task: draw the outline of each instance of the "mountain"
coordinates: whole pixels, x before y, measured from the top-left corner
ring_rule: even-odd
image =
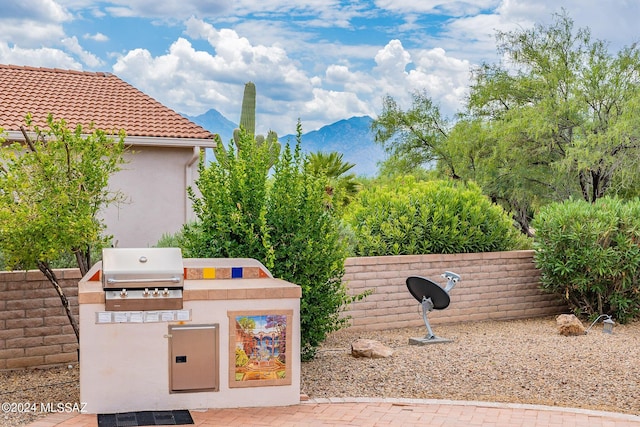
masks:
[[[343,154],[343,160],[357,165],[351,171],[357,175],[374,176],[377,172],[377,163],[385,158],[384,149],[375,143],[370,128],[373,118],[366,116],[361,116],[342,120],[302,135],[301,144],[302,151],[307,153],[320,151],[327,152],[337,151]],[[289,142],[292,146],[295,142],[295,135],[286,135],[279,138],[282,144]]]
[[[201,115],[193,117],[186,115],[183,116],[211,132],[218,134],[225,145],[233,138],[233,130],[239,126],[225,117],[215,109],[211,109]]]
[[[377,175],[377,162],[384,160],[385,156],[384,150],[374,142],[373,135],[370,129],[373,118],[366,116],[361,116],[342,120],[302,135],[301,146],[303,152],[307,153],[320,151],[325,152],[337,151],[343,154],[343,160],[357,165],[350,171],[357,175],[372,176]],[[224,117],[214,108],[201,115],[193,117],[185,116],[197,124],[212,132],[220,135],[223,143],[227,144],[230,140],[237,125]],[[283,146],[288,143],[292,147],[296,140],[295,135],[290,134],[278,137]]]

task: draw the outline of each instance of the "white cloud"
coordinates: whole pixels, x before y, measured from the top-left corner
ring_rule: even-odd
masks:
[[[496,12],[502,17],[505,22],[523,22],[549,24],[553,18],[552,14],[559,13],[564,9],[574,21],[574,28],[589,28],[594,38],[610,42],[612,48],[616,50],[640,40],[637,28],[637,18],[640,14],[640,1],[623,1],[613,2],[598,0],[540,0],[533,2],[529,0],[504,0]]]
[[[328,83],[333,84],[341,84],[343,85],[349,81],[352,75],[347,66],[339,65],[331,65],[327,68],[326,75],[326,79]]]
[[[262,111],[269,111],[275,102],[285,103],[299,97],[304,88],[312,85],[301,71],[293,67],[283,51],[265,46],[253,46],[229,30],[214,31],[209,35],[216,48],[216,54],[195,50],[188,40],[181,38],[172,44],[167,54],[155,57],[146,49],[136,49],[119,58],[113,68],[116,74],[155,98],[178,111],[193,115],[202,113],[211,108],[216,108],[228,117],[234,118],[239,114],[243,84],[248,81],[255,81],[258,88],[258,96]],[[266,130],[258,128],[259,133]]]
[[[194,0],[109,0],[104,8],[106,12],[116,17],[138,17],[157,18],[169,20],[184,19],[192,15],[201,16],[215,16],[229,10],[230,2],[224,1]]]
[[[83,49],[80,45],[76,36],[68,37],[65,33],[63,24],[74,19],[73,15],[60,1],[48,0],[35,0],[28,2],[21,0],[4,0],[0,14],[0,62],[22,64],[36,66],[75,69],[82,69],[82,64],[91,67],[103,66],[104,62],[95,55]],[[77,60],[72,57],[77,55]]]
[[[479,11],[497,6],[501,2],[498,0],[472,0],[468,1],[454,0],[422,0],[418,1],[412,0],[374,0],[377,7],[401,13],[424,13],[447,14],[456,15],[460,16],[478,13]]]
[[[51,48],[25,49],[15,46],[10,47],[5,43],[0,42],[0,63],[9,64],[34,66],[35,67],[51,67],[53,66],[65,69],[82,70],[82,65],[69,55],[60,50]]]
[[[52,40],[58,40],[64,36],[62,24],[72,19],[72,15],[67,10],[54,0],[34,0],[27,2],[23,0],[3,0],[0,10],[0,41],[17,45],[23,48],[38,48],[49,45]]]
[[[342,119],[354,116],[372,114],[373,110],[369,104],[361,99],[354,93],[350,92],[326,90],[318,88],[312,90],[313,99],[302,104],[300,110],[304,126],[313,128]],[[322,117],[321,121],[314,121],[318,117]]]
[[[404,108],[408,108],[411,98],[411,93],[417,90],[425,90],[430,98],[439,106],[444,114],[451,115],[460,110],[468,89],[469,81],[470,63],[466,60],[461,60],[448,55],[442,48],[426,49],[414,49],[410,52],[405,49],[399,40],[393,40],[377,53],[375,58],[377,64],[372,73],[378,90],[384,95],[391,95]]]
[[[392,40],[382,49],[375,56],[376,67],[375,69],[380,75],[392,77],[402,77],[406,76],[406,67],[411,61],[411,56],[404,48],[399,40]]]
[[[309,85],[308,78],[282,47],[276,45],[252,44],[248,38],[240,36],[236,31],[229,29],[217,29],[211,25],[193,18],[188,20],[186,33],[192,37],[206,39],[215,51],[215,55],[209,55],[208,66],[214,70],[216,78],[231,82],[248,81],[261,82],[269,86],[264,90],[273,90],[272,95],[280,99],[294,99],[298,97],[300,92],[305,86]]]
[[[104,42],[109,41],[109,37],[99,32],[98,33],[92,34],[88,34],[88,33],[83,35],[83,38],[99,42]]]
[[[436,48],[431,50],[419,51],[414,54],[416,68],[409,73],[408,80],[408,86],[418,89],[425,89],[430,97],[439,103],[442,112],[449,116],[460,110],[468,93],[469,82],[470,64],[467,60],[461,60],[447,55],[443,49]]]
[[[59,40],[64,37],[63,27],[57,24],[39,22],[28,20],[4,19],[0,18],[0,41],[17,45],[23,48],[32,48],[36,49],[42,46],[49,46],[52,41]]]
[[[23,19],[29,16],[29,20],[43,22],[51,22],[60,23],[71,19],[71,15],[60,3],[53,0],[32,0],[28,1],[20,0],[3,0],[2,5],[2,15],[3,19]]]
[[[61,40],[61,44],[70,52],[78,56],[82,61],[85,64],[92,68],[96,68],[102,66],[104,63],[104,61],[87,51],[82,48],[79,43],[77,38],[73,36]]]
[[[257,89],[257,131],[262,133],[272,128],[281,134],[294,132],[296,119],[301,118],[305,127],[313,129],[340,119],[363,115],[375,116],[381,106],[382,97],[387,94],[398,97],[401,102],[409,102],[412,91],[423,88],[448,112],[453,113],[459,108],[468,84],[469,62],[450,57],[443,49],[405,49],[399,40],[392,40],[382,48],[360,51],[361,64],[355,68],[339,59],[346,54],[336,55],[320,73],[313,75],[301,68],[301,64],[291,59],[283,48],[277,45],[256,44],[229,28],[218,29],[212,25],[196,18],[190,18],[186,23],[185,34],[193,40],[206,40],[214,51],[196,50],[189,40],[181,37],[173,43],[166,54],[154,56],[146,49],[132,50],[118,59],[113,69],[116,74],[165,104],[179,111],[192,115],[200,114],[214,107],[233,120],[239,115],[243,84],[248,81],[256,82]],[[361,67],[367,60],[370,65],[366,68]]]

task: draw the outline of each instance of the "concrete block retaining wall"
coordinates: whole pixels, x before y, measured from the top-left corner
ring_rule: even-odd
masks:
[[[452,323],[537,317],[567,312],[567,307],[560,300],[539,290],[539,272],[534,268],[532,251],[444,255],[420,255],[352,258],[347,259],[344,279],[352,295],[370,289],[373,293],[364,300],[353,303],[344,314],[352,317],[350,327],[359,330],[374,330],[420,326],[424,326],[418,303],[407,290],[405,280],[410,275],[424,276],[444,286],[445,282],[440,276],[446,269],[460,274],[462,279],[451,292],[451,305],[447,309],[429,313],[430,324]],[[77,342],[57,294],[46,278],[39,271],[0,272],[0,370],[57,365],[77,361]],[[77,269],[56,270],[76,317],[78,312],[77,297],[77,284],[81,277]]]
[[[406,278],[410,276],[422,276],[430,279],[444,287],[447,282],[439,276],[446,270],[460,274],[462,279],[450,293],[451,303],[446,310],[434,310],[429,315],[429,321],[433,326],[438,324],[539,317],[567,312],[567,306],[555,296],[542,292],[539,288],[540,273],[533,264],[533,251],[511,251],[505,252],[440,255],[419,255],[349,258],[346,263],[346,272],[344,278],[352,295],[371,289],[373,294],[351,305],[345,314],[352,317],[351,328],[362,330],[376,330],[420,326],[424,326],[419,303],[411,296],[406,286]]]
[[[49,281],[39,270],[31,271],[0,272],[0,369],[12,369],[29,367],[57,365],[77,361],[77,340],[58,295]],[[56,274],[70,303],[73,313],[77,316],[78,311],[77,296],[77,284],[81,276],[78,269],[56,270]]]

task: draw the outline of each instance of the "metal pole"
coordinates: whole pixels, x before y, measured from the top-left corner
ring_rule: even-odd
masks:
[[[435,337],[428,321],[427,317],[427,313],[433,309],[433,304],[430,298],[427,298],[423,296],[422,303],[422,309],[423,319],[425,323],[428,333],[428,335],[424,338],[429,339],[434,339]]]

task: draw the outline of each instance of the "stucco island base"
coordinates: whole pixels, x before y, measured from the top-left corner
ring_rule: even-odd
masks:
[[[301,290],[299,286],[273,277],[258,261],[247,259],[184,259],[185,277],[183,295],[183,309],[164,313],[127,312],[106,312],[101,281],[101,263],[96,264],[79,283],[80,353],[80,399],[88,413],[106,413],[160,410],[273,406],[293,405],[300,402],[300,304]],[[256,378],[242,381],[235,371],[235,348],[241,346],[236,335],[231,337],[232,323],[244,314],[259,321],[261,316],[286,316],[286,361],[283,357],[287,378],[268,379]],[[196,343],[196,345],[215,345],[214,356],[218,378],[217,391],[171,391],[170,327],[213,324],[217,330],[217,343]],[[262,347],[262,356],[255,356],[257,365],[273,358],[274,350]],[[262,325],[255,325],[256,336],[260,335],[258,329]]]

